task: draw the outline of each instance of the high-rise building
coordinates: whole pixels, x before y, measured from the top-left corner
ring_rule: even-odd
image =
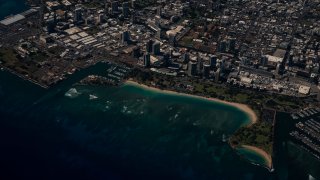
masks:
[[[218,83],[220,79],[220,76],[221,70],[219,67],[214,73],[215,78],[215,82]]]
[[[54,20],[54,18],[51,18],[46,21],[47,25],[47,29],[48,33],[51,33],[55,31],[56,24]]]
[[[193,61],[189,61],[188,66],[188,75],[191,76],[195,76],[197,73],[197,62]]]
[[[197,72],[201,72],[203,67],[203,63],[202,58],[196,58],[198,59],[197,62]]]
[[[209,0],[208,2],[208,6],[207,7],[209,11],[212,11],[214,8],[214,4],[213,0]]]
[[[316,88],[318,89],[317,95],[317,99],[320,103],[320,85]]]
[[[189,54],[187,52],[183,54],[182,57],[184,63],[188,63],[189,61]]]
[[[236,39],[234,38],[232,38],[228,40],[228,51],[231,52],[235,51],[236,43]]]
[[[276,67],[275,74],[275,75],[279,75],[281,70],[281,63],[278,63]]]
[[[148,53],[144,54],[143,61],[143,63],[144,67],[150,67],[150,55],[151,54]]]
[[[221,41],[218,46],[218,52],[223,52],[221,53],[226,52],[227,42],[225,41]]]
[[[291,67],[292,67],[294,63],[293,60],[294,55],[293,52],[290,52],[288,59],[288,66]]]
[[[162,37],[162,32],[163,32],[161,28],[158,28],[156,33],[156,37],[160,40]]]
[[[118,1],[112,1],[111,4],[111,14],[115,14],[114,13],[118,12],[118,8],[119,4]]]
[[[154,41],[150,39],[146,44],[146,50],[148,53],[152,53],[152,46],[154,42],[152,42]]]
[[[217,56],[216,55],[212,55],[211,57],[210,55],[210,61],[209,62],[211,70],[212,69],[215,67],[216,67],[217,60]]]
[[[139,58],[140,56],[140,48],[139,47],[135,47],[134,49],[133,47],[132,53],[132,57],[135,58]]]
[[[76,23],[80,23],[78,22],[82,21],[82,8],[76,8],[74,12],[74,22]]]
[[[131,6],[133,9],[136,8],[136,0],[131,0]]]
[[[176,35],[172,33],[170,33],[169,36],[169,43],[173,46],[177,45],[176,44]]]
[[[222,73],[225,72],[226,64],[226,58],[222,58],[220,61],[220,70]]]
[[[159,6],[157,8],[157,16],[161,17],[162,12],[162,8],[163,7]]]
[[[262,56],[260,60],[260,64],[263,66],[267,66],[268,62],[268,60],[267,56],[263,55],[265,56]]]
[[[104,15],[103,14],[99,14],[97,18],[97,24],[102,24],[104,21]]]
[[[109,4],[110,3],[106,2],[104,4],[104,12],[107,14],[109,10]]]
[[[208,64],[204,64],[203,67],[203,75],[205,78],[209,78],[210,74],[210,65]]]
[[[155,55],[159,55],[160,53],[160,42],[154,42],[152,46],[152,53]]]
[[[167,67],[170,63],[170,54],[169,53],[165,53],[163,56],[163,65]]]
[[[130,40],[130,35],[129,31],[125,31],[121,33],[123,34],[122,35],[121,39],[123,44],[125,44],[129,42]]]
[[[124,17],[128,17],[129,15],[129,3],[127,2],[123,2],[122,7],[122,12]]]

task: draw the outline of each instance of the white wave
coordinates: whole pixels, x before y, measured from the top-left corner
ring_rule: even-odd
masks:
[[[121,112],[124,113],[127,111],[128,107],[127,106],[123,106]]]
[[[89,96],[89,100],[99,99],[98,98],[98,97],[94,95],[90,94]]]
[[[78,92],[76,88],[72,88],[68,90],[65,94],[65,96],[70,98],[74,98],[81,94],[81,93]]]
[[[174,110],[173,109],[173,107],[172,106],[168,106],[166,107],[168,111]]]
[[[113,103],[110,101],[106,101],[107,106],[108,105],[111,105]]]

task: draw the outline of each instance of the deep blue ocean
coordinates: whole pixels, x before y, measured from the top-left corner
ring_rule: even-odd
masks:
[[[0,72],[0,138],[1,142],[0,155],[2,165],[0,176],[12,175],[12,179],[23,179],[27,178],[44,179],[239,179],[255,179],[261,177],[271,178],[273,176],[265,169],[251,164],[237,155],[227,144],[222,142],[222,134],[229,135],[241,126],[249,122],[247,115],[240,111],[231,107],[192,98],[164,94],[129,85],[118,87],[105,87],[71,86],[72,83],[85,74],[86,69],[54,88],[45,90],[6,72]],[[71,97],[66,97],[65,92],[74,87],[78,93]],[[97,71],[105,69],[99,65],[86,71]],[[90,95],[96,95],[98,99],[90,100]]]
[[[309,173],[314,174],[318,170],[310,168],[303,168],[307,165],[300,162],[313,163],[313,167],[318,166],[310,156],[302,155],[297,147],[291,156],[287,152],[290,145],[285,140],[285,127],[287,123],[285,117],[280,122],[281,128],[277,128],[277,136],[275,162],[275,172],[271,173],[267,170],[261,167],[253,165],[245,159],[240,157],[227,143],[222,142],[222,135],[231,135],[238,127],[248,124],[248,118],[246,114],[232,107],[193,98],[160,93],[129,85],[117,87],[72,86],[76,82],[90,74],[106,72],[107,64],[97,64],[96,66],[77,72],[66,80],[52,88],[46,90],[4,71],[0,71],[0,179],[8,180],[15,179],[88,179],[92,180],[127,179],[201,179],[234,180],[245,179],[249,180],[294,179],[309,179]],[[1,1],[0,7],[7,7],[8,2],[14,4],[24,6],[22,1]],[[76,91],[71,97],[66,96],[66,92]],[[19,11],[15,8],[12,12],[7,11],[3,16]],[[90,99],[90,95],[98,96],[98,99]]]
[[[7,16],[10,15],[16,14],[21,12],[28,9],[27,5],[24,3],[27,1],[23,0],[0,0],[0,19],[2,19]]]

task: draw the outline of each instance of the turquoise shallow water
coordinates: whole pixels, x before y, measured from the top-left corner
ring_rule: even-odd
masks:
[[[237,151],[242,157],[255,164],[267,167],[267,163],[268,163],[264,158],[255,152],[249,149],[243,148],[237,148]]]

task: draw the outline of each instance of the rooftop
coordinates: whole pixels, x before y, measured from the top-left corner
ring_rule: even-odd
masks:
[[[1,21],[0,20],[0,24],[2,24],[6,26],[10,25],[11,24],[21,20],[25,18],[26,17],[20,14],[16,14],[18,15],[11,16]]]
[[[301,85],[299,88],[299,93],[306,95],[309,94],[310,90],[310,87],[308,86]]]

